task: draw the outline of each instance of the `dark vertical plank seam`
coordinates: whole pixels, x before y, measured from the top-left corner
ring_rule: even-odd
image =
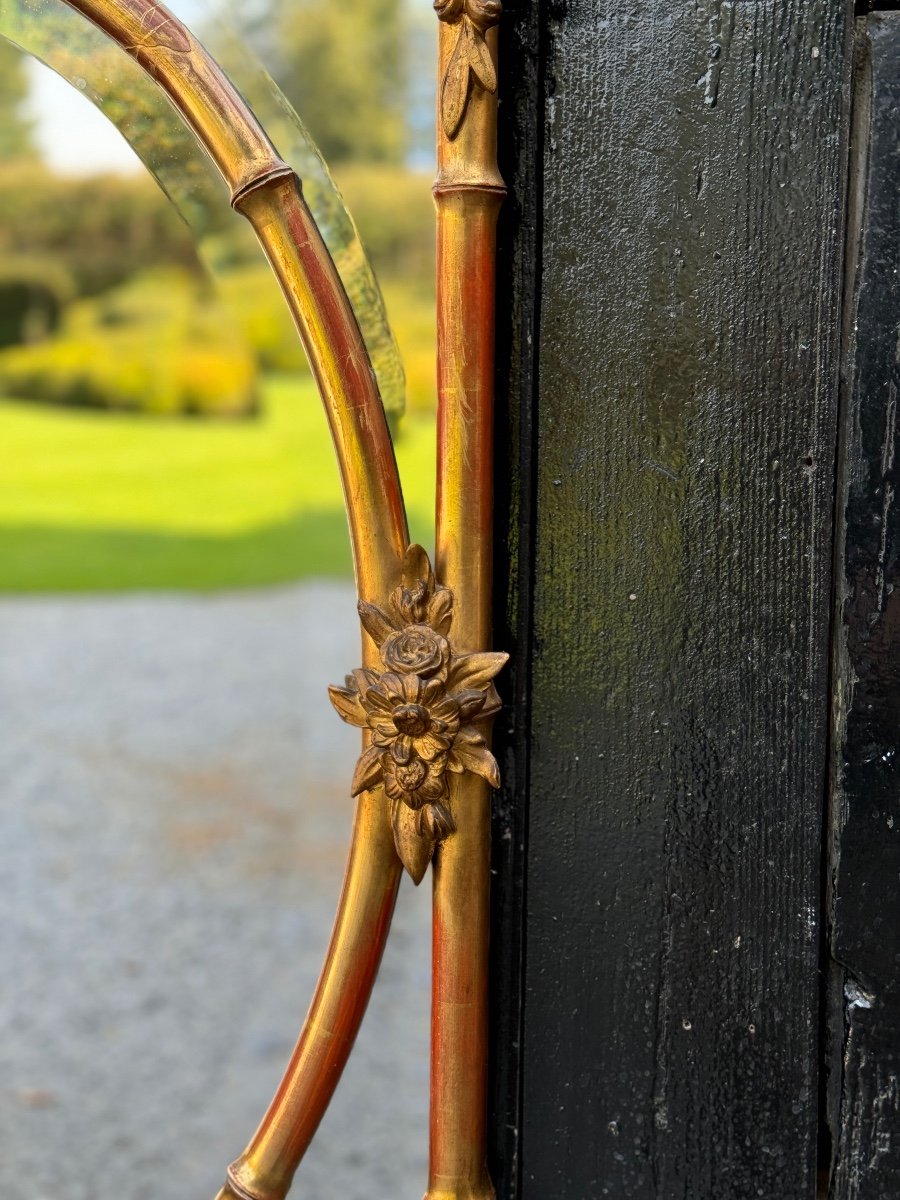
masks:
[[[543,211],[545,21],[540,0],[509,0],[506,6],[507,21],[518,18],[531,24],[534,77],[523,85],[521,76],[523,45],[505,44],[501,55],[500,168],[511,187],[525,179],[524,194],[513,195],[501,216],[498,234],[497,388],[496,449],[497,474],[495,644],[514,653],[512,669],[504,691],[507,719],[498,730],[496,749],[503,764],[503,787],[494,810],[492,865],[495,883],[492,922],[491,1104],[493,1115],[493,1142],[489,1148],[492,1176],[501,1200],[517,1200],[521,1190],[522,1060],[527,903],[526,858],[529,795],[534,586],[537,424]],[[513,124],[532,130],[525,161],[509,157],[520,149],[509,143]],[[510,463],[510,436],[515,431],[518,441],[515,464]],[[515,563],[510,554],[511,519],[516,525]],[[518,101],[517,112],[503,107],[504,98],[508,106]],[[511,303],[518,290],[519,309]],[[517,369],[512,361],[518,350]]]
[[[898,141],[896,115],[900,100],[895,68],[900,54],[900,20],[885,11],[859,21],[860,58],[854,127],[856,187],[851,205],[845,315],[840,525],[834,654],[835,669],[830,860],[831,975],[828,1116],[832,1139],[830,1195],[846,1200],[900,1195],[898,1029],[898,939],[893,910],[899,842],[893,832],[896,800],[896,733],[900,699],[896,603],[891,601],[898,576],[898,520],[890,505],[897,488],[896,439],[892,412],[898,388],[896,341],[898,298],[896,259]]]
[[[545,81],[547,57],[545,50],[546,28],[540,0],[536,0],[538,25],[537,31],[536,130],[534,168],[534,224],[533,293],[529,335],[530,363],[528,404],[521,407],[525,426],[522,432],[519,467],[521,487],[520,540],[526,551],[520,581],[517,638],[520,646],[527,645],[528,653],[521,670],[517,710],[520,715],[516,749],[519,771],[517,794],[521,810],[520,834],[523,852],[518,927],[520,954],[520,988],[516,1027],[517,1046],[521,1049],[524,1042],[525,973],[527,961],[527,918],[528,904],[527,853],[530,807],[530,747],[532,726],[533,605],[537,532],[537,475],[536,468],[540,391],[539,331],[541,320],[541,288],[543,253],[543,188]],[[524,1099],[524,1075],[520,1057],[516,1093],[517,1167],[514,1192],[509,1200],[516,1200],[520,1193],[521,1141],[521,1115]]]
[[[847,144],[845,148],[846,182],[843,207],[843,259],[842,264],[838,404],[834,459],[832,588],[829,636],[828,695],[830,699],[827,739],[827,768],[825,781],[822,871],[822,919],[820,923],[820,951],[818,1196],[828,1195],[834,1168],[837,1142],[834,1132],[840,1106],[841,1062],[845,1046],[842,1015],[845,971],[832,955],[832,903],[837,857],[836,766],[840,745],[839,715],[837,711],[844,552],[846,535],[845,492],[840,482],[848,476],[848,423],[851,406],[852,373],[851,344],[858,289],[857,270],[859,243],[866,210],[866,168],[871,91],[866,52],[865,18],[848,22],[851,44],[846,51],[852,63]]]

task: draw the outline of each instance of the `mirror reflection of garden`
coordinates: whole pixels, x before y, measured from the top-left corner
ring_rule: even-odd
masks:
[[[9,783],[0,821],[0,871],[11,907],[0,941],[14,983],[0,1007],[0,1183],[7,1200],[140,1198],[163,1165],[174,1174],[172,1200],[215,1193],[228,1160],[240,1152],[278,1083],[324,955],[353,814],[348,784],[358,740],[330,711],[325,688],[358,661],[359,637],[344,505],[325,415],[284,303],[249,229],[230,211],[224,187],[190,229],[124,143],[107,157],[89,142],[68,145],[47,96],[97,117],[77,91],[0,40],[0,704],[0,770]],[[406,368],[405,411],[393,389],[386,403],[415,539],[432,544],[434,496],[434,221],[430,187],[433,17],[402,2],[271,0],[253,10],[280,31],[274,73],[310,124],[362,233]],[[430,895],[407,888],[356,1053],[304,1171],[313,1193],[413,1193],[425,1175]],[[171,4],[187,20],[234,5]],[[122,81],[118,108],[137,110]]]
[[[349,578],[352,570],[340,486],[321,404],[309,376],[271,374],[262,377],[258,410],[252,417],[225,420],[149,419],[137,414],[104,415],[95,410],[50,406],[18,400],[0,401],[4,467],[0,493],[0,592],[101,591],[146,588],[202,589],[257,585],[321,576]],[[414,535],[429,540],[434,450],[431,419],[406,417],[396,448],[407,486]]]
[[[201,245],[145,172],[62,175],[40,154],[34,126],[23,115],[29,80],[16,51],[0,42],[6,123],[0,159],[0,419],[4,460],[0,499],[0,591],[68,591],[241,586],[350,572],[340,489],[325,423],[299,340],[273,278],[247,226],[229,210],[224,191],[203,207]],[[359,223],[382,287],[406,371],[405,414],[393,393],[388,401],[415,536],[429,541],[433,506],[433,218],[427,173],[400,163],[349,160],[340,164],[339,183]]]

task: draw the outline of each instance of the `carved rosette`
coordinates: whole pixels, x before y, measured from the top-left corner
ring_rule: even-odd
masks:
[[[497,75],[485,37],[486,31],[499,22],[502,9],[501,0],[434,0],[434,8],[440,20],[448,24],[459,26],[459,33],[441,85],[441,120],[445,135],[450,141],[456,137],[464,120],[472,88],[475,83],[493,95],[497,90]]]
[[[358,606],[362,624],[379,648],[383,670],[358,669],[346,677],[346,686],[328,688],[332,704],[345,722],[371,731],[371,743],[358,760],[352,783],[352,795],[382,785],[389,801],[395,843],[400,859],[417,884],[421,881],[436,845],[456,831],[448,796],[448,772],[478,774],[494,787],[499,786],[498,766],[482,735],[471,722],[494,714],[500,705],[492,680],[509,658],[503,653],[456,654],[449,639],[453,605],[452,591],[437,584],[426,552],[415,544],[405,552],[401,585],[392,593],[387,611],[361,600]]]

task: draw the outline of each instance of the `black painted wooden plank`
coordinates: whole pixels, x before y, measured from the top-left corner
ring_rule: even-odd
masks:
[[[817,951],[825,748],[841,212],[848,100],[849,4],[825,0],[731,3],[724,0],[570,0],[537,6],[548,38],[537,385],[531,411],[536,431],[531,710],[518,755],[525,755],[528,815],[520,1194],[527,1200],[587,1200],[594,1197],[799,1200],[815,1193]]]
[[[498,224],[498,296],[496,362],[496,439],[494,587],[497,598],[494,643],[511,653],[511,661],[499,684],[505,704],[494,730],[494,750],[501,765],[502,789],[495,800],[492,827],[491,1030],[489,1168],[499,1197],[510,1198],[519,1195],[521,1100],[522,956],[525,913],[524,879],[529,761],[530,670],[533,635],[531,613],[533,565],[533,467],[537,321],[541,254],[543,125],[543,41],[539,5],[533,0],[508,0],[504,6],[500,57],[498,159],[509,193]]]
[[[833,815],[835,824],[832,890],[832,952],[841,969],[832,1027],[836,1037],[834,1200],[894,1200],[900,1196],[900,495],[900,459],[896,413],[900,380],[900,12],[871,15],[863,24],[863,55],[856,95],[854,137],[859,143],[858,186],[854,193],[850,280],[854,285],[848,325],[848,395],[842,422],[845,431],[839,500],[843,521],[843,548],[837,582],[841,612],[836,627],[836,760]]]

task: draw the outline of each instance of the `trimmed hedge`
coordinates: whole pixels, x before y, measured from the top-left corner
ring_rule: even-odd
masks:
[[[108,336],[101,338],[65,338],[39,345],[13,348],[0,354],[0,389],[11,398],[39,400],[63,405],[162,415],[245,416],[257,410],[256,366],[247,352],[229,347],[155,346],[151,340],[135,342]]]
[[[39,165],[0,165],[0,211],[4,212],[0,229],[0,260],[32,255],[57,262],[74,281],[79,295],[94,295],[121,283],[140,270],[170,263],[197,271],[197,258],[191,233],[150,176],[123,177],[113,175],[76,179],[58,177]]]
[[[336,182],[360,233],[361,238],[379,279],[403,280],[414,288],[427,284],[433,278],[435,257],[435,215],[431,179],[427,174],[385,165],[344,163],[335,172]]]
[[[219,292],[264,371],[291,372],[308,370],[308,364],[302,344],[279,286],[271,269],[258,251],[256,264],[236,268],[222,274],[216,281]]]
[[[258,407],[258,368],[252,353],[210,297],[201,295],[191,279],[170,271],[137,279],[126,287],[94,300],[72,304],[61,336],[41,344],[15,347],[0,352],[0,391],[13,398],[37,400],[63,405],[162,415],[239,416],[255,413]]]

